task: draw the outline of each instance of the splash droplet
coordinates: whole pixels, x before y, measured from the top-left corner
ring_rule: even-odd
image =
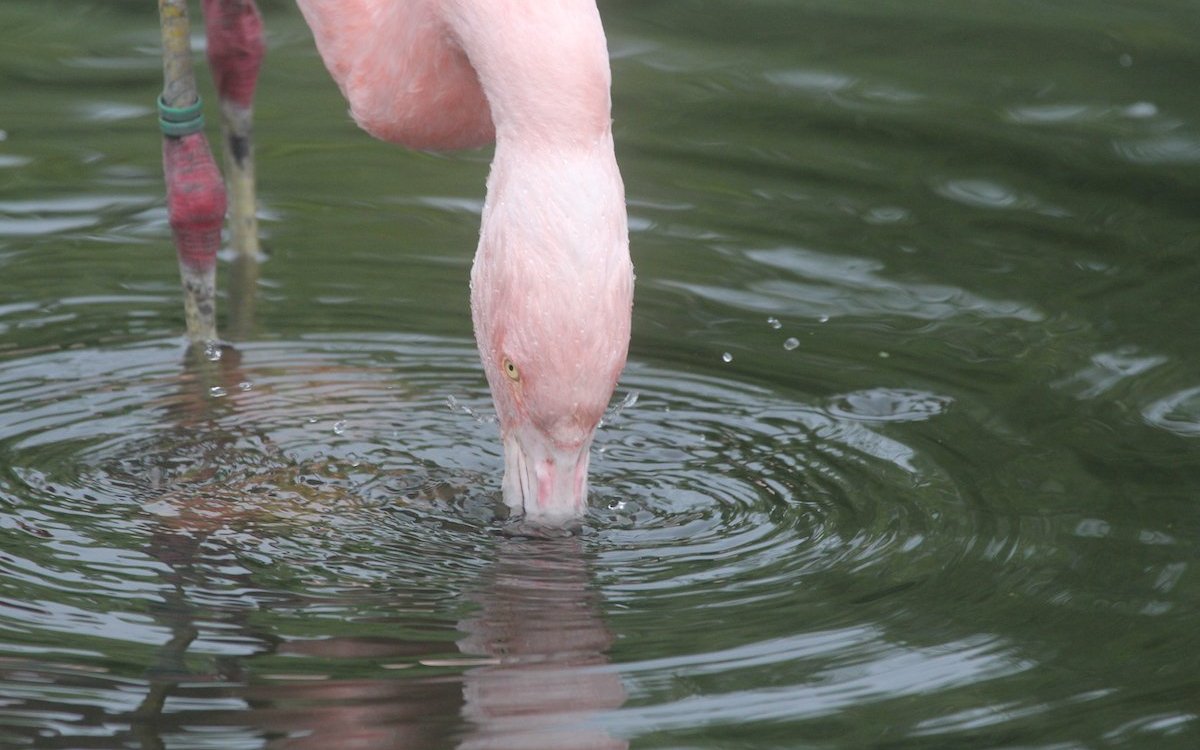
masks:
[[[335,435],[341,435],[345,432],[347,425],[347,421],[344,419],[335,422],[332,429]]]
[[[797,349],[800,343],[798,339],[794,337],[790,337],[784,341],[783,346],[784,349],[789,351]]]
[[[637,403],[639,396],[639,391],[629,391],[620,402],[609,409],[603,416],[597,426],[603,426],[616,420],[625,409],[633,407]]]
[[[472,418],[476,423],[483,424],[495,423],[498,417],[494,414],[481,414],[468,405],[463,403],[456,396],[450,395],[446,397],[446,404],[450,410],[462,413]]]
[[[227,395],[226,389],[220,386],[214,386],[209,388],[209,395],[214,398],[218,398],[223,397]]]
[[[826,323],[830,320],[830,316],[828,315],[822,314],[824,315],[819,316],[818,321],[820,323]]]
[[[722,361],[726,363],[730,363],[733,361],[733,357],[731,353],[726,352],[722,354]]]
[[[243,381],[238,384],[239,391],[248,392],[254,387],[250,381]]]
[[[773,329],[777,330],[782,327],[782,323],[778,318],[774,317],[769,317],[767,320],[768,325]]]

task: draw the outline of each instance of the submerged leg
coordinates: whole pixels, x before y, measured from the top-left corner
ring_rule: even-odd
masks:
[[[254,0],[203,0],[207,37],[207,55],[219,96],[222,125],[224,160],[230,198],[230,223],[232,244],[240,257],[255,258],[259,248],[256,211],[254,155],[252,135],[253,99],[259,70],[264,53],[263,24]]]
[[[203,130],[203,116],[193,71],[186,0],[158,0],[163,43],[164,89],[159,101],[160,121],[163,132],[163,159],[170,221],[176,244],[183,286],[188,336],[194,344],[216,340],[215,305],[216,258],[226,206],[225,189]]]

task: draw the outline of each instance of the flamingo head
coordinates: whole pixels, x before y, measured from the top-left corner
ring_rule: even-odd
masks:
[[[489,322],[476,324],[477,341],[499,419],[505,458],[503,492],[506,503],[532,521],[556,526],[581,516],[586,508],[589,450],[597,427],[611,397],[626,358],[630,323],[630,283],[604,292],[609,298],[601,309],[570,310],[570,292],[533,289],[522,299],[480,301],[474,306],[477,320],[487,316]]]
[[[495,205],[490,184],[480,245],[472,272],[472,309],[477,343],[498,416],[505,457],[503,492],[506,504],[533,522],[556,526],[577,518],[585,512],[590,445],[626,360],[630,334],[633,274],[629,257],[623,198],[603,195],[580,210],[578,193],[565,206],[555,203],[561,193],[550,195],[530,214],[525,203]]]

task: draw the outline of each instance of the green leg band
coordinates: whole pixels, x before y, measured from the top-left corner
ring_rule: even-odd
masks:
[[[203,130],[205,124],[202,108],[202,100],[198,97],[194,103],[188,106],[179,108],[167,106],[160,95],[158,99],[159,122],[162,132],[168,136],[179,137]]]

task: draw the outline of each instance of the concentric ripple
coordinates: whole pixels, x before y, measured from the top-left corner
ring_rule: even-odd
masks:
[[[352,667],[361,677],[414,668],[430,677],[484,668],[495,648],[458,631],[492,633],[496,617],[472,618],[472,606],[489,611],[496,588],[479,585],[515,558],[544,559],[538,545],[576,545],[550,549],[542,563],[522,563],[506,579],[535,587],[539,603],[528,617],[546,617],[544,596],[565,584],[563,607],[592,601],[574,636],[558,617],[530,647],[535,654],[563,653],[601,665],[603,647],[613,639],[600,620],[590,578],[597,578],[611,607],[650,610],[702,601],[707,615],[750,605],[777,610],[829,596],[825,583],[797,597],[801,582],[894,565],[904,556],[919,558],[941,508],[962,502],[952,482],[927,455],[875,428],[882,407],[888,419],[928,420],[950,401],[935,394],[900,392],[790,401],[767,389],[633,363],[595,444],[593,505],[581,537],[542,541],[512,538],[496,490],[501,463],[491,409],[471,345],[405,336],[316,337],[298,342],[256,343],[222,351],[220,358],[186,358],[174,341],[74,352],[50,352],[0,366],[0,410],[4,413],[2,494],[4,628],[26,633],[30,646],[69,633],[93,646],[84,652],[40,646],[39,657],[125,680],[105,687],[105,679],[90,676],[92,705],[108,706],[107,715],[145,711],[144,690],[123,690],[164,670],[195,676],[203,654],[212,687],[193,695],[194,710],[213,711],[249,676],[266,681],[326,681]],[[796,645],[779,639],[748,651],[749,663],[786,659]],[[624,701],[620,683],[605,677],[599,709],[614,709]],[[323,627],[311,623],[338,623],[331,645]],[[738,650],[700,660],[740,660]],[[654,661],[634,668],[631,675],[656,670]],[[517,729],[487,725],[504,737]]]
[[[1145,582],[1108,552],[1121,532],[1100,511],[1047,516],[1049,486],[1033,510],[995,506],[989,498],[1026,474],[1045,475],[1032,456],[991,480],[958,436],[1004,431],[976,420],[977,406],[929,389],[873,387],[815,396],[660,364],[632,361],[595,445],[591,509],[578,535],[535,535],[511,522],[498,497],[499,440],[473,346],[466,342],[390,335],[347,335],[243,345],[212,358],[187,359],[175,341],[36,354],[1,364],[0,587],[0,678],[10,711],[32,729],[70,736],[101,733],[120,743],[170,731],[192,743],[191,726],[204,727],[205,741],[254,745],[279,732],[313,732],[314,742],[331,742],[348,722],[369,737],[400,737],[398,745],[623,747],[623,737],[761,722],[835,722],[850,734],[862,715],[899,699],[933,701],[990,686],[961,717],[924,715],[909,728],[915,737],[969,734],[972,712],[1008,704],[1018,723],[1056,707],[1023,697],[1042,657],[1011,622],[1014,600],[1052,617],[1092,608],[1118,616],[1168,615],[1187,568],[1174,561],[1179,539],[1150,528],[1133,540],[1153,572]],[[1123,579],[1128,593],[1117,604],[1060,572],[1066,546]],[[995,632],[958,615],[961,601],[995,613]],[[1063,706],[1104,698],[1076,695],[1067,683],[1051,688]],[[1183,413],[1183,396],[1162,413]]]
[[[594,494],[605,542],[622,547],[621,557],[634,548],[652,550],[652,571],[618,573],[614,589],[633,595],[660,584],[679,593],[692,589],[713,598],[700,584],[717,581],[734,604],[757,592],[793,595],[780,581],[844,566],[852,569],[918,546],[940,507],[960,502],[952,482],[929,457],[845,410],[846,396],[808,405],[786,400],[766,390],[702,375],[648,371],[634,367],[625,381],[641,393],[635,415],[619,420],[600,436],[597,465],[603,483]],[[676,568],[692,572],[658,582],[658,575]],[[917,410],[922,400],[906,393]],[[938,403],[937,397],[927,393],[928,403]]]
[[[15,714],[43,729],[34,705],[50,701],[62,715],[53,731],[137,737],[147,712],[185,737],[193,724],[225,743],[253,744],[275,732],[306,732],[327,743],[347,720],[369,737],[384,737],[399,721],[415,745],[494,743],[504,746],[624,746],[622,737],[760,721],[847,721],[884,703],[993,685],[1018,714],[1040,710],[1008,696],[1039,661],[1011,632],[987,632],[956,623],[947,596],[994,608],[1018,595],[1048,612],[1089,594],[1045,573],[1056,560],[1061,531],[1017,510],[992,508],[986,491],[961,477],[972,458],[947,449],[957,434],[984,430],[952,395],[911,388],[868,388],[812,397],[688,370],[632,362],[594,447],[592,508],[579,535],[534,535],[510,522],[498,497],[499,441],[472,345],[423,337],[360,335],[250,344],[188,359],[175,342],[29,355],[0,366],[1,533],[0,628],[8,632],[0,675]],[[1165,566],[1143,606],[1160,607],[1185,570]],[[1079,518],[1072,534],[1103,542],[1113,531],[1101,518]],[[913,734],[959,733],[962,725],[926,717]],[[72,714],[64,690],[81,696],[87,712]],[[167,695],[180,702],[168,717],[156,701]],[[560,700],[545,702],[547,679]]]

